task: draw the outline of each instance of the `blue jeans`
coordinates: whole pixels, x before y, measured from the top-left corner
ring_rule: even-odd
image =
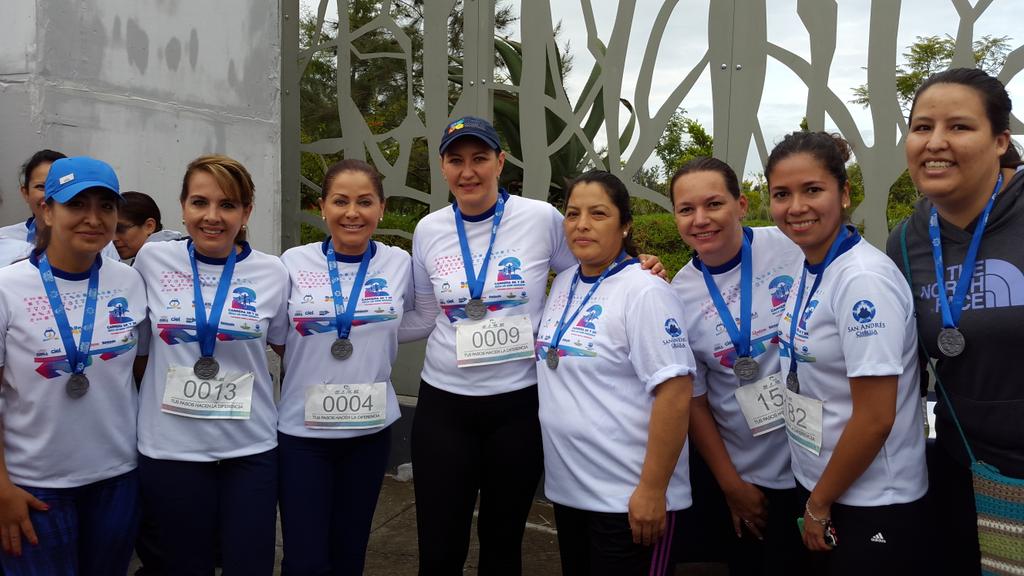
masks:
[[[153,510],[158,532],[158,544],[163,555],[167,574],[178,576],[213,576],[216,562],[216,544],[220,541],[223,576],[271,576],[275,555],[277,487],[277,448],[248,456],[209,462],[192,462],[154,459],[141,455],[139,462],[144,496],[149,510]]]
[[[128,569],[138,525],[140,506],[138,472],[134,470],[115,477],[75,488],[40,488],[20,486],[50,507],[48,511],[30,510],[30,519],[39,540],[39,546],[34,546],[23,540],[22,555],[18,558],[2,552],[3,573],[9,576],[107,576],[113,574],[125,574]]]
[[[283,576],[361,575],[373,517],[389,456],[391,429],[387,428],[373,434],[353,438],[339,439],[304,438],[279,433],[280,469],[280,501],[284,550],[282,572]]]

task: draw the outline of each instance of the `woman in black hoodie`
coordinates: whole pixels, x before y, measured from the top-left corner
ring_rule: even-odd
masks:
[[[897,225],[888,241],[887,253],[904,270],[904,233],[919,333],[929,357],[937,359],[936,369],[975,458],[996,467],[1003,475],[1024,479],[1024,438],[1019,431],[1024,418],[1024,391],[1016,365],[1024,339],[1024,217],[1024,174],[1019,153],[1010,138],[1009,121],[1011,103],[1002,82],[977,69],[952,69],[929,77],[916,93],[910,115],[906,149],[908,170],[922,198],[905,224]],[[929,455],[930,497],[938,524],[929,556],[945,574],[979,574],[980,568],[977,519],[972,487],[971,461],[944,395],[939,392],[936,413],[937,446]]]

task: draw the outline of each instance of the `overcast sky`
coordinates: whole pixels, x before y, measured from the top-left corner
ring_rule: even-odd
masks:
[[[710,0],[679,0],[670,19],[659,51],[649,105],[654,112],[664,100],[704,53],[707,46],[708,5]],[[844,101],[851,100],[853,88],[866,82],[867,37],[871,0],[839,0],[837,47],[830,74],[829,87]],[[769,148],[784,134],[797,128],[804,113],[806,87],[788,68],[769,57],[765,88],[761,99],[759,118]],[[899,28],[898,46],[901,53],[919,36],[955,34],[959,20],[951,0],[903,0]],[[572,102],[577,99],[594,61],[586,48],[586,31],[579,2],[574,0],[550,0],[553,21],[563,23],[562,40],[571,43],[575,69],[566,80],[566,89]],[[768,19],[768,40],[809,60],[809,37],[797,15],[797,0],[766,0]],[[1024,0],[994,0],[975,25],[975,39],[984,35],[1009,36],[1012,48],[1024,44],[1024,28],[1021,24],[1024,13]],[[651,27],[662,3],[654,0],[638,0],[628,49],[622,97],[634,101],[634,86]],[[713,124],[709,71],[705,73],[682,102],[682,107],[711,131]],[[618,5],[617,0],[591,0],[599,36],[607,43]],[[868,145],[873,142],[870,113],[858,105],[847,104]],[[1011,97],[1018,105],[1018,116],[1024,117],[1024,73],[1020,73],[1007,86]],[[752,149],[747,164],[747,173],[759,170],[759,159]],[[304,9],[315,11],[318,1],[301,0]],[[754,0],[735,0],[738,9]],[[328,18],[337,11],[332,4],[328,9]],[[519,38],[518,22],[511,36]],[[522,0],[512,2],[517,13]],[[603,144],[603,133],[597,143]]]

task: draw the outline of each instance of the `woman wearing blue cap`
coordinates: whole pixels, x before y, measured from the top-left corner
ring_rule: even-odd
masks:
[[[20,168],[21,175],[20,192],[32,215],[26,220],[0,228],[0,267],[28,256],[35,243],[38,229],[46,226],[42,218],[45,190],[45,184],[50,167],[55,161],[66,157],[63,153],[48,149],[36,151]],[[105,246],[101,253],[105,257],[117,260],[119,254],[112,243]]]
[[[131,555],[139,511],[136,440],[137,393],[131,372],[146,306],[145,288],[137,273],[129,267],[99,255],[114,236],[120,199],[117,177],[109,165],[87,157],[55,160],[46,179],[41,217],[46,226],[37,229],[36,248],[29,258],[0,270],[0,377],[0,409],[3,419],[2,457],[0,461],[0,537],[4,551],[0,560],[6,574],[125,574]]]
[[[497,184],[505,161],[498,134],[488,121],[467,116],[450,123],[444,130],[439,148],[442,172],[456,203],[427,215],[418,224],[413,237],[413,273],[416,296],[415,317],[424,321],[418,336],[429,334],[412,438],[421,574],[461,574],[468,550],[473,512],[479,494],[479,571],[483,574],[519,574],[521,570],[521,543],[526,520],[543,466],[533,342],[541,316],[549,270],[562,271],[577,263],[562,234],[562,215],[548,203],[510,195]],[[414,334],[413,322],[403,322],[403,341]],[[657,268],[657,259],[650,259],[644,266]]]
[[[145,243],[133,263],[146,285],[152,334],[140,396],[138,444],[142,482],[148,511],[153,510],[159,533],[159,544],[170,574],[212,574],[216,563],[215,544],[220,541],[224,573],[250,576],[271,575],[274,561],[277,490],[277,415],[265,347],[284,344],[287,328],[288,273],[277,258],[252,249],[245,240],[245,226],[253,208],[254,184],[244,165],[223,155],[197,157],[186,169],[180,196],[184,223],[190,237],[189,241]]]

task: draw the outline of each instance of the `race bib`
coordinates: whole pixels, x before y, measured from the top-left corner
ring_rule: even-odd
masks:
[[[783,413],[784,412],[785,398],[783,392],[785,388],[780,374],[776,373],[758,381],[740,386],[735,392],[735,396],[748,425],[754,437],[759,436],[778,429],[786,425]]]
[[[387,382],[376,382],[371,384],[317,384],[306,387],[305,408],[305,427],[313,429],[364,429],[382,426],[386,420],[387,394]]]
[[[816,456],[820,454],[822,442],[822,435],[823,403],[819,400],[800,395],[787,389],[785,395],[786,400],[785,411],[785,424],[790,439]]]
[[[245,420],[250,418],[254,377],[253,373],[230,373],[224,372],[212,379],[202,379],[196,376],[191,367],[172,366],[168,371],[161,408],[163,412],[192,418],[211,419],[230,419]]]
[[[533,328],[529,316],[511,316],[513,317],[487,318],[477,322],[460,322],[456,326],[457,367],[476,366],[501,363],[523,359],[534,359],[533,342]]]

